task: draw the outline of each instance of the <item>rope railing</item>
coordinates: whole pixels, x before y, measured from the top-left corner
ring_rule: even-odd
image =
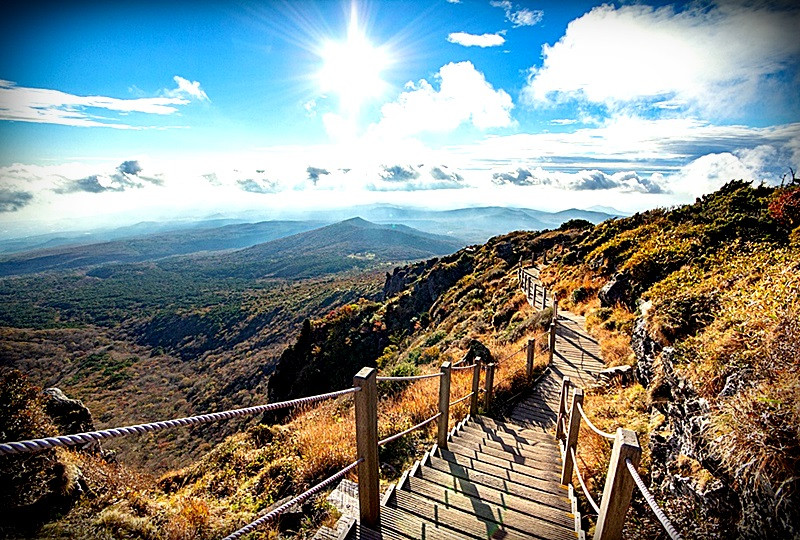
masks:
[[[572,446],[569,449],[571,457],[573,461],[574,466],[574,470],[585,495],[587,500],[598,515],[600,512],[600,508],[594,500],[589,491],[582,477],[577,461],[575,450]]]
[[[14,442],[0,443],[0,455],[7,455],[36,452],[59,447],[74,446],[107,439],[139,434],[233,418],[302,405],[333,398],[357,392],[361,388],[354,387],[338,391],[281,402],[223,411],[169,420],[74,434]]]
[[[586,423],[589,428],[598,435],[607,439],[614,440],[616,436],[615,435],[601,430],[594,425],[589,419],[583,409],[582,405],[578,402],[577,406],[579,413],[580,411],[581,416]]]
[[[257,519],[224,538],[224,540],[235,540],[246,534],[252,532],[260,526],[274,519],[290,508],[304,501],[317,493],[335,481],[341,478],[365,460],[361,458],[346,467],[338,472],[282,505]]]
[[[474,368],[476,364],[472,364],[465,366],[463,366],[451,367],[452,372],[453,371],[460,371],[464,370],[473,369]]]
[[[439,372],[437,373],[427,374],[408,376],[380,376],[376,377],[377,382],[396,381],[406,381],[419,380],[431,378],[441,377],[443,373]]]
[[[457,404],[462,402],[468,399],[474,395],[474,392],[471,392],[466,395],[454,401],[453,401],[449,404],[449,408],[451,408]]]
[[[625,462],[627,468],[648,504],[655,514],[657,518],[664,528],[669,536],[673,540],[682,540],[681,536],[661,509],[656,502],[653,496],[647,488],[630,459],[626,459]]]
[[[378,446],[382,446],[400,438],[405,435],[413,431],[421,428],[439,418],[443,413],[437,413],[429,418],[403,431],[378,441]]]

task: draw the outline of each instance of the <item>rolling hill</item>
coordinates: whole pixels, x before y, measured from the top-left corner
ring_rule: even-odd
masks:
[[[8,256],[0,260],[0,276],[28,274],[51,270],[65,270],[111,263],[129,263],[155,260],[172,256],[201,252],[239,249],[316,228],[324,223],[317,221],[267,221],[256,223],[231,224],[206,228],[174,231],[140,235],[118,240],[82,245],[68,245],[35,250]],[[125,227],[129,231],[148,230],[141,227]]]
[[[370,267],[382,262],[415,260],[449,254],[464,246],[464,242],[446,237],[427,233],[402,225],[379,225],[360,218],[352,218],[341,222],[257,245],[241,250],[224,254],[181,258],[163,262],[160,266],[168,270],[180,270],[191,271],[217,277],[233,277],[249,279],[265,277],[302,278],[325,274]]]

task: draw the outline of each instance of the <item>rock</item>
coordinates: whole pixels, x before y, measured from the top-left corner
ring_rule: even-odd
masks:
[[[465,358],[465,365],[471,364],[475,358],[480,358],[484,364],[492,363],[494,360],[492,354],[488,348],[478,340],[472,339],[469,344],[469,348]]]
[[[635,319],[631,340],[631,347],[634,353],[636,359],[635,374],[637,381],[645,387],[649,385],[653,375],[653,364],[661,349],[661,345],[654,339],[650,335],[646,317],[648,312],[651,307],[651,302],[646,302],[640,305],[640,309],[641,315]]]
[[[725,384],[718,397],[730,397],[735,395],[743,388],[747,385],[747,380],[753,372],[753,369],[749,368],[745,368],[734,372],[726,378]]]
[[[598,297],[602,307],[613,307],[619,304],[632,308],[633,306],[633,288],[629,278],[626,273],[618,273],[599,290]]]
[[[597,375],[605,384],[609,383],[614,380],[618,380],[623,384],[630,383],[633,379],[633,368],[628,365],[624,365],[605,369],[598,372]]]
[[[87,432],[95,430],[92,416],[90,411],[80,400],[68,398],[59,388],[51,387],[44,390],[45,397],[44,404],[46,413],[50,416],[62,435]],[[83,445],[79,445],[75,448],[92,451],[100,451],[100,443],[96,441]]]

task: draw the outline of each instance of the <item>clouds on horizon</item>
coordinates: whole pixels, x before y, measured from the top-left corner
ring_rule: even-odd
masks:
[[[52,89],[22,87],[11,81],[0,80],[0,120],[54,124],[81,127],[101,127],[136,130],[152,127],[134,124],[126,114],[137,113],[162,117],[177,113],[180,107],[190,104],[192,100],[199,101],[209,101],[207,94],[201,88],[199,82],[188,80],[176,75],[173,79],[177,86],[173,89],[161,90],[162,96],[131,98],[122,99],[103,96],[80,96]],[[101,111],[118,113],[118,118],[110,118],[97,113]]]

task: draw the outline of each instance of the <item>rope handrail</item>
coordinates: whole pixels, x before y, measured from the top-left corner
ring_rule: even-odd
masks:
[[[612,440],[614,440],[616,436],[613,434],[603,431],[598,428],[589,420],[580,403],[578,403],[577,407],[583,419],[591,430],[602,437]]]
[[[403,431],[388,437],[378,442],[378,446],[382,446],[399,438],[411,432],[424,426],[440,417],[443,413],[438,413],[433,416],[414,426]]]
[[[669,537],[673,540],[682,540],[681,536],[661,509],[656,502],[653,496],[647,488],[630,459],[626,458],[625,462],[627,467],[637,486],[647,502],[666,531]]]
[[[466,361],[469,355],[469,352],[465,354],[464,355],[460,360],[458,360],[452,364],[453,367],[457,366],[461,364]]]
[[[575,452],[574,447],[570,447],[569,449],[571,457],[573,461],[574,469],[584,493],[588,501],[597,514],[601,513],[600,512],[600,508],[594,500],[585,484],[580,471],[577,460]]]
[[[338,391],[281,402],[229,410],[182,418],[128,426],[75,434],[5,443],[0,444],[0,455],[7,455],[36,452],[53,448],[71,446],[113,438],[162,430],[172,428],[198,424],[248,415],[301,405],[354,393],[360,391],[359,386]]]
[[[471,392],[466,395],[454,401],[453,401],[449,404],[449,408],[451,408],[455,405],[459,403],[464,401],[474,395],[474,392]]]
[[[380,376],[376,377],[377,382],[394,381],[405,381],[418,380],[437,377],[441,377],[443,374],[441,371],[436,373],[419,375],[407,376]]]
[[[465,366],[451,367],[451,371],[459,371],[463,370],[472,369],[474,368],[476,364],[475,363]]]
[[[227,536],[224,540],[235,540],[244,535],[254,531],[259,526],[275,518],[293,506],[304,501],[329,485],[336,480],[344,476],[350,471],[365,460],[360,458],[343,469],[277,508],[264,515],[247,525]]]

